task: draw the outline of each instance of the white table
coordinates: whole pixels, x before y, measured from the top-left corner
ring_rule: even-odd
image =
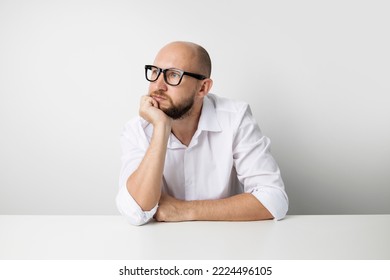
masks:
[[[93,259],[206,259],[322,259],[390,259],[390,215],[317,215],[287,216],[283,221],[237,222],[208,222],[152,223],[138,227],[130,225],[121,216],[32,216],[0,215],[0,259]]]

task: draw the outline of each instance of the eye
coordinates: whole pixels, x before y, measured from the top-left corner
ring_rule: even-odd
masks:
[[[149,69],[150,75],[151,78],[154,79],[158,76],[159,72],[159,69],[157,68],[153,68],[155,67]]]
[[[180,79],[181,75],[181,73],[177,71],[173,70],[171,70],[167,72],[168,78],[169,79],[176,80]]]

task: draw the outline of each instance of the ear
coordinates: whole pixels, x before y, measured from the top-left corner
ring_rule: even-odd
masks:
[[[198,92],[198,96],[203,97],[207,95],[212,87],[213,83],[212,79],[208,78],[203,80],[202,81],[201,86]]]

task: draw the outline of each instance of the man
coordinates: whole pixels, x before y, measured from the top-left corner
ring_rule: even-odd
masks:
[[[148,94],[141,98],[139,116],[127,123],[121,138],[122,152],[122,166],[120,174],[120,188],[116,200],[119,211],[134,225],[144,224],[153,218],[159,221],[216,220],[235,221],[245,221],[284,218],[288,208],[288,200],[278,166],[269,151],[270,140],[262,134],[247,104],[222,98],[210,93],[213,82],[210,78],[211,72],[211,62],[207,51],[199,45],[188,42],[173,42],[162,48],[157,55],[153,64],[145,66],[146,79],[150,82]]]

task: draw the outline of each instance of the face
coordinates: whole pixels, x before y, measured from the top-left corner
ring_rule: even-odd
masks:
[[[179,119],[184,118],[190,114],[192,109],[197,101],[197,93],[200,87],[200,81],[192,77],[184,75],[180,84],[176,86],[172,86],[165,83],[162,72],[157,81],[149,83],[149,95],[157,101],[160,109],[170,117],[174,119]],[[159,52],[154,62],[155,66],[165,69],[170,68],[175,68],[190,72],[198,73],[195,61],[195,55],[192,50],[180,45],[168,45]]]
[[[154,91],[150,93],[150,96],[154,98],[159,104],[159,108],[167,115],[173,119],[180,119],[184,118],[188,115],[190,114],[191,110],[193,107],[195,99],[195,91],[193,91],[193,94],[189,96],[185,99],[180,101],[181,102],[177,104],[173,103],[172,99],[166,94],[162,91]]]

